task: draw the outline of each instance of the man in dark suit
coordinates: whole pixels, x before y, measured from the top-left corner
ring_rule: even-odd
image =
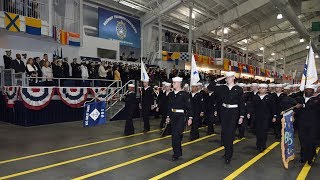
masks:
[[[136,93],[134,92],[135,86],[136,85],[130,84],[129,83],[128,88],[129,92],[128,93],[125,97],[124,101],[125,103],[126,120],[124,134],[126,136],[131,135],[135,133],[134,129],[133,120],[134,113],[136,109],[139,102],[138,101],[136,97]]]
[[[16,59],[12,61],[11,65],[11,69],[14,69],[15,71],[15,73],[24,73],[25,71],[25,65],[21,58],[21,55],[20,54],[16,54]]]
[[[11,67],[12,59],[11,54],[11,50],[6,50],[5,53],[6,51],[6,55],[3,55],[3,57],[5,69],[10,69]]]

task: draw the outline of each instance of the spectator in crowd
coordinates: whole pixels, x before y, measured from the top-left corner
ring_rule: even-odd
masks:
[[[70,76],[70,68],[68,62],[68,58],[64,58],[62,63],[63,73],[65,78],[69,78]]]
[[[42,69],[40,65],[40,58],[39,57],[35,57],[33,60],[33,62],[37,69],[38,77],[42,77]]]
[[[49,55],[45,54],[44,53],[43,58],[40,62],[40,66],[42,67],[45,63],[46,62],[48,61],[48,56]]]
[[[89,76],[88,67],[87,69],[87,64],[84,60],[81,64],[81,76],[83,80],[82,82],[82,86],[87,87],[85,86],[89,86],[89,82],[85,80],[87,80]]]
[[[13,60],[11,56],[11,50],[6,50],[5,53],[6,51],[6,55],[3,55],[3,57],[5,69],[10,69],[11,68],[11,64]]]
[[[27,61],[27,55],[28,54],[24,53],[20,55],[22,55],[22,60],[26,65]]]
[[[49,61],[45,61],[44,64],[44,66],[42,66],[42,78],[43,76],[42,81],[43,81],[45,86],[52,86],[53,84],[52,77],[53,79],[53,74],[51,66],[50,68],[50,63]]]
[[[91,64],[90,62],[90,67],[88,71],[89,73],[89,79],[97,79],[98,77],[97,78],[97,73],[96,66],[94,62],[92,62]]]
[[[89,75],[87,67],[85,62],[82,62],[81,65],[81,76],[83,80],[84,80],[88,79]]]
[[[16,59],[12,61],[11,65],[11,69],[14,69],[15,71],[15,73],[23,73],[25,72],[25,68],[26,68],[24,63],[21,58],[21,55],[20,54],[16,54]]]
[[[26,73],[27,77],[32,77],[30,78],[29,79],[29,85],[32,86],[36,85],[37,80],[38,79],[34,78],[38,76],[38,72],[37,74],[38,70],[36,66],[35,66],[32,58],[30,58],[27,60],[26,67]]]
[[[114,72],[114,80],[121,80],[121,76],[119,70],[119,66],[116,66]]]
[[[105,63],[106,62],[102,61],[99,67],[98,72],[99,79],[103,79],[106,80],[107,74],[107,72],[105,68]],[[101,86],[105,86],[106,85],[104,81],[102,81],[100,82]]]
[[[72,64],[71,62],[72,76],[74,78],[81,78],[81,68],[79,63],[77,63],[77,58],[74,58]]]

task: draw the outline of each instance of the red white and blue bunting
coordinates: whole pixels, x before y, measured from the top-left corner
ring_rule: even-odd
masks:
[[[52,87],[21,87],[20,94],[20,96],[22,100],[25,107],[32,110],[40,110],[47,106],[50,102],[54,94],[54,88]]]
[[[99,101],[106,101],[107,95],[108,97],[109,91],[111,89],[96,87],[98,88],[93,88],[89,89],[91,90],[91,95],[92,93],[93,97],[97,97],[95,98]]]
[[[83,103],[87,100],[88,93],[88,89],[87,88],[79,87],[70,88],[60,87],[59,89],[58,87],[58,92],[61,99],[65,104],[73,108],[77,108],[81,107]]]
[[[7,86],[5,87],[4,88],[4,94],[6,101],[7,107],[12,108],[14,107],[15,102],[18,98],[19,88],[18,86]]]

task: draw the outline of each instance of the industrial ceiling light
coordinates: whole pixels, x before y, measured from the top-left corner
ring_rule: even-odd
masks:
[[[292,34],[296,33],[296,31],[292,30],[294,31],[289,32]]]
[[[315,58],[319,58],[319,55],[315,55]]]
[[[281,57],[280,59],[283,60],[285,58]]]
[[[283,17],[283,16],[280,12],[277,16],[277,19],[282,19]]]
[[[307,49],[311,48],[308,46],[310,45],[306,46],[306,50]]]
[[[195,19],[195,15],[196,14],[192,13],[192,19]]]
[[[274,52],[270,54],[273,56],[276,54]]]
[[[305,41],[302,37],[300,40],[301,43]]]
[[[260,50],[263,51],[264,49],[264,47],[261,47]]]
[[[223,31],[224,34],[227,34],[228,32],[228,28],[224,28]]]

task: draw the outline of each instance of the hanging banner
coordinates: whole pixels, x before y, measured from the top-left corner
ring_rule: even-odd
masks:
[[[65,87],[62,87],[58,88],[58,93],[61,99],[64,103],[72,108],[77,108],[81,107],[82,104],[86,101],[88,93],[88,89],[86,88],[79,87],[69,88]]]
[[[127,16],[108,10],[101,8],[98,9],[99,19],[99,37],[107,39],[118,40],[122,43],[119,44],[136,48],[140,48],[141,42],[141,37],[140,20],[135,19],[131,17]]]
[[[282,157],[283,163],[285,168],[288,169],[288,163],[292,160],[293,160],[295,156],[294,151],[294,136],[293,117],[293,111],[291,110],[284,114],[282,120],[281,119],[282,124],[282,128],[281,132],[282,134],[281,145]]]
[[[84,106],[84,117],[83,126],[85,127],[89,127],[99,125],[106,124],[106,116],[105,112],[106,108],[106,102],[104,101],[99,101],[101,102],[96,102],[86,103]]]
[[[21,87],[20,96],[22,100],[25,107],[32,110],[40,110],[47,106],[50,102],[54,94],[54,88],[52,87]]]
[[[9,108],[13,108],[15,103],[15,102],[18,98],[19,87],[17,86],[5,86],[4,89],[4,94],[6,101],[7,107]]]
[[[109,93],[110,95],[110,89],[102,88],[103,87],[99,87],[95,88],[91,88],[91,94],[99,101],[106,101],[106,99],[108,95]]]

